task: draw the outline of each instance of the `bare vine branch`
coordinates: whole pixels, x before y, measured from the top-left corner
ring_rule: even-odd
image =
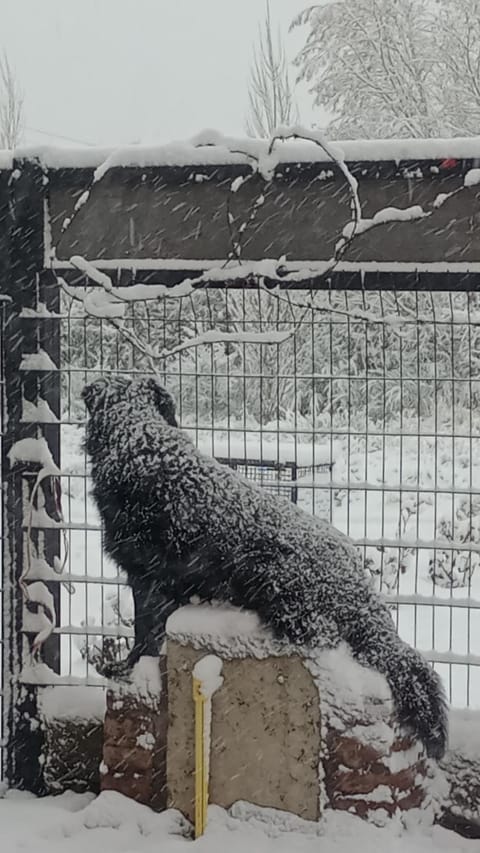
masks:
[[[63,279],[57,279],[66,294],[82,303],[86,313],[109,322],[127,341],[146,357],[154,373],[158,362],[175,356],[182,351],[206,344],[239,341],[246,343],[279,344],[293,336],[301,323],[294,323],[294,328],[287,333],[272,333],[228,332],[213,329],[206,333],[187,339],[171,349],[155,350],[141,341],[135,333],[124,324],[125,308],[132,303],[190,296],[198,289],[208,287],[213,281],[243,278],[273,298],[303,311],[302,317],[311,311],[340,316],[353,320],[396,327],[407,319],[396,317],[377,317],[371,313],[315,304],[315,296],[300,302],[282,294],[281,289],[265,282],[282,278],[286,285],[298,276],[299,270],[287,269],[284,257],[276,261],[266,261],[251,269],[242,260],[242,242],[263,204],[278,160],[275,156],[279,143],[292,139],[308,141],[320,147],[329,162],[336,166],[344,178],[350,197],[350,219],[336,243],[331,258],[326,261],[321,272],[315,271],[316,280],[320,283],[329,280],[347,251],[361,234],[388,222],[420,220],[431,216],[452,197],[480,181],[474,170],[465,177],[464,185],[449,193],[438,195],[430,211],[418,206],[405,209],[389,208],[377,212],[372,218],[364,219],[357,180],[348,167],[339,146],[326,140],[323,134],[298,125],[292,128],[280,127],[276,129],[269,143],[266,155],[253,153],[248,147],[244,150],[236,143],[227,145],[230,153],[241,154],[251,163],[251,174],[233,179],[227,201],[227,219],[232,247],[221,268],[207,270],[172,287],[154,284],[146,286],[134,285],[123,293],[121,288],[115,288],[110,277],[81,256],[73,256],[69,261],[92,282],[94,290],[82,296],[75,288],[68,287]],[[235,221],[231,209],[231,198],[258,172],[265,177],[266,185],[254,200],[239,226],[234,230]],[[96,170],[88,187],[77,200],[72,215],[64,220],[63,233],[70,227],[75,217],[88,201],[94,184],[102,179],[116,159],[112,156]],[[141,294],[137,294],[136,288],[140,288]]]

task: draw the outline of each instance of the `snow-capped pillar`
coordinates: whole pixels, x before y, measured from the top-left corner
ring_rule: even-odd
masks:
[[[5,624],[4,664],[7,718],[7,773],[10,784],[37,792],[43,788],[41,768],[42,736],[38,723],[36,686],[22,684],[22,669],[29,659],[32,636],[22,632],[25,606],[22,582],[32,549],[42,551],[45,539],[41,531],[28,529],[28,503],[39,471],[38,459],[18,457],[12,450],[21,439],[39,440],[45,435],[41,426],[33,421],[23,422],[24,400],[36,404],[41,390],[39,374],[35,369],[23,370],[25,361],[34,367],[41,347],[42,336],[35,316],[38,312],[40,275],[44,265],[44,253],[46,178],[39,162],[15,159],[9,180],[8,203],[9,232],[7,290],[12,301],[8,309],[3,338],[4,358],[3,454],[4,516],[3,564]],[[58,636],[49,640],[43,656],[50,665],[58,663]],[[58,462],[58,440],[50,450],[53,459]],[[57,555],[60,547],[58,531],[55,531]],[[58,597],[57,585],[52,595]],[[49,384],[45,374],[43,384]]]
[[[209,770],[209,803],[230,809],[243,802],[288,812],[310,821],[317,821],[328,808],[348,811],[378,823],[411,809],[425,809],[425,820],[432,818],[433,787],[428,775],[432,770],[425,757],[423,747],[399,726],[388,686],[382,675],[359,665],[345,648],[315,652],[287,647],[265,631],[253,614],[217,606],[199,605],[180,608],[167,621],[168,724],[166,769],[169,807],[178,808],[192,823],[196,814],[195,702],[192,698],[192,675],[206,683],[205,698],[222,682],[212,704],[212,716],[202,740],[208,740]],[[223,665],[219,680],[219,658]]]

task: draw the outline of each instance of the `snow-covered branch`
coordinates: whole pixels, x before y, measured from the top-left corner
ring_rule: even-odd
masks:
[[[371,138],[466,136],[478,134],[480,125],[480,21],[478,0],[354,0],[334,0],[326,3],[312,5],[297,16],[291,26],[305,29],[305,42],[295,61],[299,69],[299,77],[308,84],[315,101],[331,118],[326,131],[331,135],[344,139]]]
[[[363,218],[358,181],[348,167],[341,146],[331,142],[320,132],[297,125],[293,127],[277,127],[267,148],[256,140],[245,140],[244,144],[211,132],[199,135],[194,144],[201,146],[219,146],[233,155],[241,154],[250,164],[251,174],[233,179],[227,201],[227,219],[231,240],[231,249],[221,267],[211,268],[172,287],[160,284],[115,287],[109,275],[81,256],[73,256],[70,263],[83,274],[93,286],[82,292],[59,279],[65,293],[83,305],[86,315],[106,320],[139,352],[147,358],[153,370],[158,362],[177,355],[181,352],[207,344],[240,342],[247,343],[276,344],[286,342],[295,332],[295,322],[290,331],[281,333],[238,331],[233,332],[223,327],[185,337],[184,341],[172,347],[155,348],[141,340],[125,322],[128,307],[134,303],[189,297],[198,289],[208,287],[212,281],[222,281],[227,287],[229,282],[243,278],[269,294],[270,298],[303,310],[342,315],[348,318],[399,327],[399,318],[379,317],[357,309],[352,311],[335,306],[317,305],[314,297],[299,301],[285,296],[280,289],[271,287],[271,281],[280,278],[286,283],[297,279],[299,274],[284,258],[254,262],[242,261],[242,242],[265,202],[265,195],[280,158],[281,144],[293,139],[307,141],[319,147],[328,161],[339,170],[349,191],[351,219],[344,227],[335,244],[333,254],[314,273],[317,280],[328,280],[354,241],[371,229],[387,224],[418,221],[431,216],[453,196],[480,183],[480,170],[472,169],[465,177],[463,186],[449,193],[440,194],[428,210],[417,204],[404,209],[389,207],[377,211],[370,217]],[[254,174],[262,174],[267,185],[253,201],[238,225],[231,211],[231,198],[241,196],[242,188]],[[70,217],[64,220],[64,230],[69,229],[74,218],[87,204],[93,185],[101,181],[110,168],[116,165],[118,157],[111,155],[95,170],[90,187],[81,194]],[[264,279],[270,280],[268,288]]]
[[[348,0],[336,0],[330,3],[311,6],[299,15],[292,26],[308,27],[306,42],[296,60],[301,78],[309,84],[317,105],[322,106],[332,118],[327,131],[343,138],[371,138],[403,136],[425,137],[442,135],[442,116],[439,108],[438,61],[440,57],[432,51],[435,23],[430,3],[426,0],[359,0],[353,3]]]
[[[187,349],[192,349],[207,344],[235,342],[263,344],[280,344],[292,337],[293,331],[250,332],[252,331],[232,332],[217,330],[209,330],[197,336],[192,336],[176,346],[169,349],[156,350],[147,344],[143,343],[134,332],[122,325],[120,321],[128,300],[118,300],[114,294],[110,299],[111,289],[107,289],[105,293],[96,293],[93,316],[110,320],[121,334],[138,350],[150,360],[154,362],[167,359]],[[69,296],[82,302],[87,313],[92,313],[92,304],[91,294],[81,295],[76,288],[70,287],[62,280],[63,289]],[[86,269],[89,265],[86,261],[82,266]]]
[[[343,152],[340,146],[327,140],[321,132],[307,128],[301,125],[297,125],[292,127],[281,126],[275,129],[273,133],[268,152],[272,153],[277,140],[299,139],[312,142],[316,145],[320,147],[330,161],[339,167],[345,178],[351,192],[353,212],[356,218],[361,218],[361,206],[358,191],[358,183],[345,162]]]

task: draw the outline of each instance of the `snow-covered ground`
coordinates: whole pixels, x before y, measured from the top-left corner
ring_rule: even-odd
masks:
[[[392,853],[474,853],[480,850],[480,841],[466,840],[441,828],[422,825],[416,815],[410,815],[408,829],[391,820],[386,827],[378,828],[346,813],[332,812],[318,825],[299,821],[290,815],[238,804],[228,813],[217,807],[210,807],[206,835],[194,842],[189,836],[190,828],[180,814],[172,810],[158,814],[114,792],[104,792],[96,800],[90,795],[64,794],[58,797],[38,800],[22,792],[8,792],[0,802],[0,825],[1,849],[7,853],[83,853],[90,849],[113,853],[180,853],[193,850],[208,853],[273,853],[350,853],[353,847],[357,853],[369,853],[373,850],[388,850]]]

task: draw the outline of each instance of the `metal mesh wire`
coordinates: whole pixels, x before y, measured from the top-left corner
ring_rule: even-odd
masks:
[[[201,448],[311,512],[326,518],[354,538],[379,589],[388,597],[402,637],[425,652],[443,677],[453,704],[480,706],[480,421],[476,415],[480,398],[480,300],[476,293],[389,292],[280,290],[270,294],[253,289],[219,288],[198,291],[192,296],[130,306],[125,327],[159,354],[211,329],[233,332],[291,332],[283,343],[230,342],[196,346],[155,361],[163,381],[176,398],[179,421]],[[62,327],[62,413],[61,436],[63,510],[67,525],[66,581],[76,589],[61,588],[61,674],[81,683],[94,677],[98,653],[123,654],[133,630],[128,592],[118,584],[117,571],[102,554],[102,533],[91,498],[81,442],[84,411],[79,394],[84,383],[100,375],[137,375],[151,370],[151,361],[105,321],[84,317],[81,304],[64,296]]]

